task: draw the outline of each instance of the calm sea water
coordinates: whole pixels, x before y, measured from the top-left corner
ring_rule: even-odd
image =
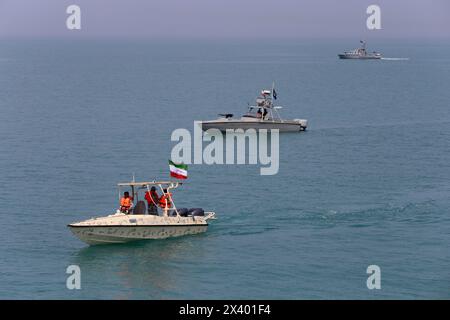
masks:
[[[233,42],[172,42],[132,41],[4,40],[0,41],[0,195],[2,227],[0,233],[0,298],[111,298],[140,299],[195,298],[380,299],[450,298],[450,44],[439,42],[378,41],[369,45],[391,58],[410,58],[406,60],[363,61],[338,61],[336,54],[357,45],[357,41]],[[175,143],[169,140],[174,128],[193,129],[193,120],[211,119],[224,112],[241,114],[259,91],[276,81],[284,117],[305,118],[311,123],[307,133],[287,134],[280,136],[280,171],[274,176],[259,176],[259,166],[190,165],[188,183],[176,192],[177,205],[215,210],[218,217],[205,234],[175,239],[120,245],[89,247],[74,237],[66,227],[68,223],[111,213],[117,206],[116,182],[130,180],[134,172],[138,180],[167,178],[170,152]],[[66,267],[73,264],[80,265],[82,290],[66,290]],[[368,290],[366,268],[374,263],[382,268],[382,290]]]

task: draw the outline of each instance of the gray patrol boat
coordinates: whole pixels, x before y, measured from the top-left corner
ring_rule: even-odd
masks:
[[[363,60],[376,59],[381,59],[383,54],[375,52],[369,53],[368,53],[366,49],[366,44],[365,42],[361,40],[360,43],[362,44],[361,47],[351,51],[347,51],[343,53],[338,55],[340,59],[359,59]]]
[[[277,129],[281,132],[296,132],[305,131],[308,125],[306,119],[295,119],[287,120],[280,117],[279,110],[283,107],[274,105],[274,101],[278,97],[273,84],[271,90],[262,90],[260,96],[256,98],[256,106],[248,106],[248,112],[239,118],[234,118],[233,114],[219,114],[219,118],[215,120],[201,121],[202,130],[206,131],[209,129],[217,129],[225,133],[227,129],[241,129],[245,130],[250,129]]]

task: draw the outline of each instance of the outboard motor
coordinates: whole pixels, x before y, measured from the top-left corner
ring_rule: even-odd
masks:
[[[204,210],[201,208],[190,208],[188,212],[188,216],[204,216]]]
[[[185,217],[187,217],[189,210],[186,208],[179,208],[181,209],[177,209],[180,216]]]

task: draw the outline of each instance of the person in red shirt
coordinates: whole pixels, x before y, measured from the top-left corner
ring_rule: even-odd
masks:
[[[158,215],[158,210],[159,196],[154,186],[152,186],[150,191],[147,191],[145,194],[145,198],[147,201],[148,206],[148,210],[147,210],[149,215]]]

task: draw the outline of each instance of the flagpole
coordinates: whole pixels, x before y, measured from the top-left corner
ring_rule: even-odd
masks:
[[[271,96],[272,100],[272,105],[273,103],[274,96],[273,95],[275,84],[274,80],[272,84]]]
[[[270,110],[271,114],[270,115],[272,119],[272,122],[274,118],[273,115],[273,110],[275,110],[274,107],[274,93],[275,83],[273,80],[272,84],[271,97],[271,105],[272,103]]]

